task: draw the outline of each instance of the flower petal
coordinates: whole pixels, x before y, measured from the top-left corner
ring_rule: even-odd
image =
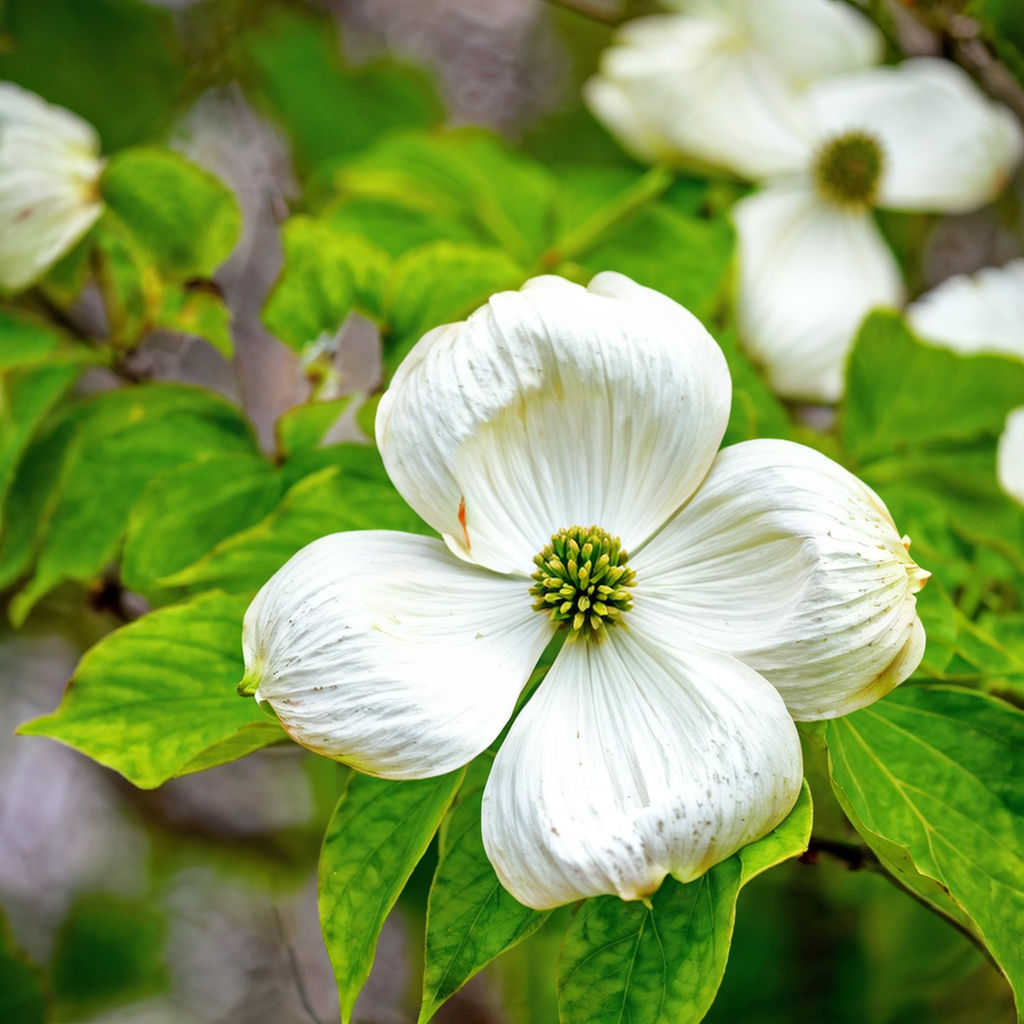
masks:
[[[606,892],[631,900],[652,894],[668,872],[686,883],[780,823],[797,799],[803,773],[796,730],[777,693],[755,673],[733,659],[696,647],[680,647],[669,637],[653,637],[632,622],[612,630],[606,642],[566,644],[546,678],[515,721],[496,758],[484,794],[482,826],[485,849],[503,885],[523,904],[541,909]]]
[[[423,338],[399,368],[378,410],[377,437],[389,476],[412,507],[441,534],[457,555],[499,571],[532,572],[532,559],[561,527],[598,525],[620,539],[627,551],[649,537],[696,488],[713,459],[727,422],[731,388],[722,352],[698,321],[677,303],[618,274],[599,274],[586,289],[555,277],[534,278],[519,292],[499,293],[465,322],[436,329]]]
[[[869,213],[845,211],[818,198],[808,186],[798,183],[780,184],[739,201],[732,210],[738,234],[739,281],[738,318],[742,341],[753,359],[764,367],[773,390],[787,398],[831,402],[842,396],[845,361],[860,323],[872,307],[900,305],[904,291],[898,266]]]
[[[469,761],[491,743],[511,716],[517,697],[551,636],[550,624],[533,610],[523,580],[501,577],[454,559],[435,539],[385,531],[331,534],[303,548],[260,590],[246,614],[242,633],[247,679],[259,679],[256,700],[269,702],[293,740],[368,773],[389,778],[422,778],[442,774]]]
[[[985,97],[965,72],[947,60],[923,57],[904,61],[896,67],[873,68],[816,82],[808,91],[808,101],[814,109],[824,135],[833,136],[858,129],[878,137],[885,153],[878,205],[902,210],[967,211],[992,200],[1005,184],[1024,150],[1021,128],[1009,110]]]
[[[664,15],[639,19],[625,25],[617,34],[615,44],[603,53],[599,74],[585,86],[584,97],[597,117],[637,156],[685,162],[695,160],[721,167],[753,180],[805,166],[813,137],[805,110],[784,70],[749,39],[744,26],[721,17],[688,17]]]
[[[1008,415],[1004,431],[999,440],[997,450],[997,475],[1000,485],[1006,493],[1020,503],[1024,505],[1024,406],[1015,409]]]
[[[817,451],[790,442],[764,439],[741,443],[722,451],[697,495],[631,563],[636,573],[635,606],[631,614],[739,658],[776,686],[796,720],[831,718],[848,713],[881,697],[913,672],[923,655],[924,633],[916,613],[916,597],[929,574],[914,564],[881,499],[849,472]]]
[[[973,274],[951,277],[907,307],[906,316],[913,329],[925,340],[951,348],[963,354],[971,355],[983,352],[998,353],[1024,358],[1024,259],[1017,259],[1000,268],[985,268]]]
[[[10,83],[0,83],[0,287],[22,289],[38,278],[90,228],[103,210],[96,184],[103,165],[98,157],[99,141],[90,125],[67,110],[47,104],[39,97]]]

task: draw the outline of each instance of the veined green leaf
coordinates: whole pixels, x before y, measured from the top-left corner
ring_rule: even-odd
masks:
[[[535,932],[551,914],[522,906],[501,885],[485,853],[480,830],[482,795],[492,758],[484,755],[468,767],[466,780],[454,806],[441,826],[438,865],[429,896],[423,998],[419,1018],[421,1023],[430,1019],[443,1002],[493,959]]]
[[[834,791],[859,832],[897,879],[940,911],[972,931],[986,946],[1013,986],[1019,1008],[1024,1005],[1024,950],[1020,942],[1020,923],[1024,918],[1024,795],[1019,785],[1024,761],[1024,712],[987,695],[951,687],[914,686],[898,689],[876,705],[828,723],[825,734]]]
[[[208,277],[227,259],[237,240],[241,225],[240,210],[232,192],[214,176],[176,153],[156,147],[141,147],[121,151],[112,157],[101,178],[100,187],[109,215],[117,220],[131,236],[137,246],[149,256],[161,274],[175,280]]]
[[[46,361],[61,345],[61,335],[45,323],[17,315],[7,310],[0,309],[0,371],[36,364]]]
[[[807,849],[811,823],[810,793],[806,782],[796,805],[788,817],[768,835],[721,862],[696,881],[683,885],[668,876],[647,906],[608,895],[584,902],[566,936],[558,971],[560,1019],[565,1024],[624,1024],[628,1021],[642,1021],[646,1024],[697,1024],[712,1004],[726,967],[737,901],[741,888],[757,874]]]
[[[1001,431],[1007,414],[1014,406],[1024,403],[1024,362],[994,355],[962,356],[952,351],[918,342],[896,314],[876,312],[865,321],[851,353],[847,373],[847,392],[841,415],[842,439],[853,457],[864,463],[900,452],[908,447],[943,441],[969,441],[981,435],[997,436]]]
[[[238,408],[209,392],[180,385],[155,384],[103,393],[71,406],[40,446],[45,450],[52,439],[60,451],[51,454],[42,480],[36,480],[37,468],[26,465],[23,487],[38,486],[41,493],[32,500],[35,522],[28,524],[39,552],[35,573],[28,585],[11,603],[10,613],[13,623],[21,624],[37,600],[58,582],[69,579],[84,581],[94,576],[114,557],[130,511],[150,481],[164,471],[209,454],[244,454],[256,451],[251,429]],[[39,453],[28,452],[26,464]],[[19,493],[17,478],[11,500]]]
[[[380,314],[390,262],[388,255],[370,240],[358,235],[342,232],[328,222],[304,216],[290,218],[283,228],[284,263],[281,274],[264,306],[263,320],[269,330],[291,347],[301,352],[323,336],[331,337],[337,333],[348,314],[357,304],[374,315]]]
[[[474,227],[427,210],[411,209],[397,201],[346,195],[328,206],[320,218],[342,233],[360,235],[371,241],[392,257],[397,257],[421,245],[437,241],[480,242],[480,231]]]
[[[123,580],[129,588],[146,594],[163,578],[192,564],[221,542],[258,522],[275,507],[283,489],[280,475],[261,455],[235,452],[228,455],[212,455],[177,467],[153,477],[132,509],[128,523],[121,571]]]
[[[219,295],[205,287],[174,287],[165,292],[162,306],[157,317],[157,326],[204,339],[227,359],[233,356],[233,344],[231,332],[231,312]]]
[[[244,669],[240,641],[242,617],[249,600],[213,591],[181,604],[158,610],[106,636],[83,657],[56,712],[21,725],[19,733],[57,739],[117,771],[140,788],[153,788],[175,776],[231,760],[260,746],[284,739],[283,730],[267,722],[254,701],[241,699],[235,689]]]
[[[319,871],[319,899],[321,927],[338,985],[342,1023],[348,1024],[357,995],[369,974],[381,927],[417,863],[421,859],[461,783],[464,773],[463,769],[437,778],[396,782],[353,773],[328,826],[321,855]]]
[[[515,261],[529,265],[539,258],[550,238],[554,181],[545,168],[511,149],[496,136],[480,129],[460,129],[443,133],[398,135],[387,138],[340,169],[336,179],[345,192],[361,197],[387,201],[462,224],[478,232],[480,240],[501,246]]]
[[[254,593],[298,549],[328,533],[357,529],[395,529],[413,532],[429,532],[387,480],[377,452],[367,446],[340,445],[310,453],[318,456],[321,468],[300,479],[284,495],[279,505],[257,524],[221,542],[192,565],[159,581],[164,587],[216,586],[239,592]]]

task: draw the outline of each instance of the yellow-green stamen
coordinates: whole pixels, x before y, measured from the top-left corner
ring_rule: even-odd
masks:
[[[876,201],[884,162],[884,152],[879,142],[871,135],[861,132],[850,132],[828,142],[819,152],[814,165],[814,179],[819,193],[826,199],[842,207],[861,209],[871,206]]]
[[[534,584],[530,589],[535,610],[548,612],[550,619],[569,631],[569,642],[581,638],[603,639],[609,626],[614,625],[621,615],[632,608],[633,600],[629,590],[635,583],[635,572],[625,566],[629,556],[622,550],[620,541],[595,525],[587,528],[575,527],[560,530],[534,560],[537,569],[532,576]]]

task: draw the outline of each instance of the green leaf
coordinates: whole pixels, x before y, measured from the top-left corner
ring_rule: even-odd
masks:
[[[0,30],[6,38],[0,61],[0,78],[12,80],[44,96],[49,101],[74,110],[97,128],[107,151],[162,137],[168,128],[184,77],[171,12],[133,0],[6,0],[0,7]]]
[[[825,733],[834,791],[859,832],[897,879],[940,911],[971,930],[986,946],[1013,986],[1019,1009],[1024,1005],[1024,951],[1020,943],[1020,923],[1024,918],[1024,795],[1019,784],[1024,746],[1024,713],[992,697],[952,687],[902,687],[871,707],[828,723]]]
[[[488,963],[535,932],[551,914],[533,910],[518,903],[501,885],[485,853],[480,828],[483,790],[491,760],[486,756],[471,765],[457,801],[440,828],[438,864],[429,896],[426,941],[426,960],[419,1022],[428,1021],[442,1004]]]
[[[734,239],[732,230],[726,219],[707,220],[681,214],[663,202],[645,207],[604,236],[589,251],[577,258],[579,263],[593,275],[605,269],[618,271],[671,297],[702,319],[708,320],[720,304],[733,256]]]
[[[301,547],[328,533],[357,529],[394,529],[415,532],[430,532],[399,496],[385,474],[377,451],[367,446],[341,445],[316,451],[324,467],[300,479],[284,495],[279,505],[258,524],[223,541],[191,566],[159,581],[166,587],[216,586],[235,591],[253,593]]]
[[[697,1024],[711,1006],[725,970],[739,890],[757,874],[807,849],[811,822],[811,796],[806,782],[796,805],[788,817],[768,835],[721,862],[696,881],[683,885],[668,876],[650,901],[650,907],[608,896],[585,901],[566,935],[558,970],[560,1020],[565,1024],[622,1024],[626,1021],[642,1021],[647,1024]]]
[[[479,240],[497,244],[518,262],[529,264],[536,260],[549,242],[555,181],[543,167],[527,159],[492,134],[479,129],[460,129],[450,132],[430,134],[408,134],[390,137],[343,167],[336,176],[344,192],[366,198],[384,200],[469,226],[479,233]]]
[[[925,443],[971,440],[985,434],[996,436],[1001,432],[1007,414],[1014,406],[1024,403],[1024,362],[996,356],[966,356],[918,342],[896,314],[876,313],[867,319],[857,338],[848,364],[846,397],[841,416],[842,441],[857,460],[865,462]]]
[[[182,281],[210,276],[229,256],[237,240],[241,226],[241,214],[233,193],[217,178],[176,153],[155,146],[123,150],[112,157],[101,179],[100,187],[109,215],[125,228],[141,251],[148,254],[159,271],[168,278]]]
[[[465,243],[438,242],[419,247],[395,262],[391,279],[387,318],[392,329],[392,336],[386,340],[387,348],[386,364],[392,371],[421,337],[429,330],[439,325],[462,320],[497,291],[519,288],[528,275],[502,250]]]
[[[281,495],[282,483],[275,469],[260,455],[238,454],[214,455],[172,469],[153,478],[132,509],[128,524],[121,574],[126,586],[145,594],[161,579],[192,564],[222,541],[255,524],[275,507]]]
[[[304,216],[290,218],[283,228],[284,265],[280,276],[263,308],[263,322],[270,331],[291,347],[301,352],[323,336],[335,336],[356,302],[369,312],[379,315],[390,261],[385,252],[367,239],[340,231],[329,223]]]
[[[344,413],[351,403],[353,396],[345,396],[338,399],[320,402],[310,402],[293,407],[282,414],[275,424],[275,432],[279,451],[286,456],[316,448],[330,429]]]
[[[973,0],[967,6],[964,13],[980,22],[985,36],[994,44],[998,55],[1020,83],[1024,84],[1024,23],[1021,18],[1021,10],[1018,0]]]
[[[42,363],[48,359],[61,345],[61,337],[59,333],[43,322],[16,315],[9,311],[0,309],[0,371]]]
[[[438,778],[396,782],[353,773],[328,825],[319,865],[319,900],[321,927],[338,986],[342,1023],[348,1024],[358,994],[369,974],[381,927],[417,863],[421,859],[461,783],[464,773],[463,769]]]
[[[204,339],[227,359],[233,356],[233,344],[231,332],[231,312],[212,285],[204,287],[171,288],[164,295],[156,326]]]
[[[90,580],[115,556],[131,510],[151,480],[160,473],[205,455],[254,453],[256,445],[249,426],[238,408],[207,391],[178,385],[152,384],[100,394],[70,407],[52,433],[60,439],[59,471],[54,474],[50,464],[42,486],[43,494],[34,525],[39,556],[34,577],[10,605],[10,619],[19,626],[39,598],[62,580]]]
[[[46,996],[41,971],[19,947],[4,915],[0,911],[0,1019],[15,1024],[43,1024],[48,1017]]]
[[[473,227],[428,210],[413,209],[396,201],[359,197],[345,196],[326,208],[321,219],[343,233],[359,235],[369,240],[392,257],[400,256],[412,249],[429,242],[441,241],[474,242],[479,241],[479,231]]]
[[[52,966],[53,985],[62,1020],[80,1019],[98,1010],[144,998],[165,990],[169,984],[168,970],[162,957],[166,938],[165,914],[153,902],[96,891],[79,895],[63,922],[57,937]]]
[[[151,613],[105,637],[83,657],[56,712],[21,725],[19,733],[55,738],[118,772],[139,788],[153,788],[176,776],[224,762],[256,748],[252,740],[259,738],[261,746],[284,738],[282,729],[252,728],[268,724],[254,701],[240,698],[235,689],[244,669],[240,641],[242,619],[248,599],[215,592]],[[245,743],[234,739],[244,731]]]
[[[0,372],[0,508],[14,472],[35,431],[47,414],[75,381],[83,369],[83,363],[55,360],[52,364]]]
[[[255,88],[251,92],[279,119],[290,136],[297,160],[307,171],[345,155],[364,149],[380,135],[405,127],[424,127],[439,122],[444,113],[428,76],[382,59],[353,70],[345,67],[337,46],[337,27],[325,16],[305,16],[277,9],[261,19],[260,26],[241,41]]]

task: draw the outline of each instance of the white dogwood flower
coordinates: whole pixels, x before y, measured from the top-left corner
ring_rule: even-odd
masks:
[[[891,67],[867,69],[814,83],[805,91],[806,115],[802,159],[734,207],[739,259],[738,319],[741,336],[753,359],[763,366],[776,393],[790,398],[831,402],[843,394],[845,360],[859,325],[872,307],[901,305],[904,296],[901,272],[870,211],[876,207],[910,211],[965,212],[993,199],[1022,155],[1022,130],[1008,110],[988,100],[961,69],[943,60],[919,58]]]
[[[603,892],[639,899],[655,891],[667,873],[687,882],[780,823],[798,796],[803,766],[794,722],[846,714],[882,696],[912,672],[923,654],[924,636],[914,596],[929,575],[915,565],[880,499],[850,473],[814,450],[780,440],[753,440],[717,452],[729,415],[731,383],[721,350],[695,317],[669,299],[618,274],[602,273],[586,288],[549,276],[497,295],[465,321],[431,330],[401,364],[379,407],[375,431],[385,466],[399,492],[443,540],[383,530],[325,536],[297,553],[259,592],[244,618],[245,691],[270,704],[294,740],[367,773],[398,780],[451,772],[487,749],[506,725],[541,654],[560,631],[566,638],[545,678],[514,719],[494,761],[484,798],[482,828],[487,853],[505,887],[522,903],[541,909]]]
[[[832,0],[677,0],[668,5],[678,13],[652,16],[629,22],[618,31],[613,46],[602,54],[599,73],[584,85],[584,96],[590,108],[631,153],[643,161],[675,163],[697,160],[755,179],[789,169],[798,153],[802,120],[798,92],[814,78],[876,64],[883,56],[883,38],[868,20],[846,4]]]
[[[99,157],[99,140],[92,127],[72,112],[49,104],[36,95],[8,82],[0,82],[0,286],[13,290],[23,289],[39,278],[86,233],[103,211],[97,183],[104,164]]]
[[[951,277],[907,307],[906,318],[917,334],[926,341],[947,347],[964,355],[987,353],[1009,356],[1024,360],[1024,259],[1017,259],[1000,268],[984,268],[973,274]],[[1010,413],[997,447],[997,477],[1003,491],[1024,505],[1024,406]]]

